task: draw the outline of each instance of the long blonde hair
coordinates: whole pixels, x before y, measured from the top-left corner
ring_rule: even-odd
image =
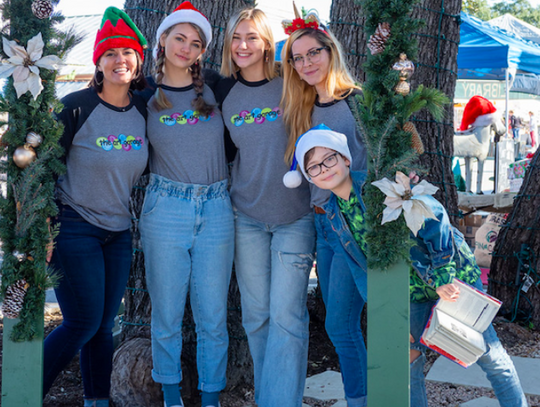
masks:
[[[288,132],[288,143],[285,155],[285,161],[290,164],[294,156],[295,144],[300,135],[304,133],[312,127],[312,122],[311,118],[317,95],[316,89],[302,80],[292,65],[286,62],[292,57],[292,46],[296,40],[304,36],[310,36],[328,49],[330,61],[325,87],[329,95],[333,95],[334,100],[340,100],[345,98],[355,89],[360,89],[354,80],[346,64],[341,45],[337,39],[329,32],[311,28],[305,28],[293,32],[287,40],[283,48],[282,54],[284,82],[281,103],[283,114],[283,120]]]
[[[203,97],[204,83],[204,79],[202,75],[200,62],[198,59],[190,68],[194,88],[196,95],[191,104],[193,108],[203,116],[207,117],[212,113],[214,106],[206,102]],[[159,41],[154,70],[154,78],[157,85],[162,83],[164,75],[163,69],[165,62],[165,49]],[[172,108],[172,104],[158,85],[156,91],[152,107],[159,111]],[[207,45],[207,40],[201,28],[195,24],[189,23],[197,32],[202,42],[202,49],[205,50]],[[177,24],[164,31],[160,38],[166,38]]]
[[[267,44],[269,48],[265,53],[264,75],[267,80],[271,80],[277,76],[275,60],[275,46],[272,31],[267,16],[262,10],[254,8],[248,8],[239,11],[230,18],[225,32],[224,39],[222,59],[222,63],[220,72],[222,76],[228,77],[232,76],[236,79],[240,69],[235,63],[232,58],[232,43],[234,34],[239,24],[245,20],[251,20],[254,24],[260,36]]]

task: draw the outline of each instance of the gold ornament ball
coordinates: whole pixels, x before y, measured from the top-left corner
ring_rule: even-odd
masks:
[[[38,147],[43,141],[43,137],[40,135],[34,132],[29,132],[26,137],[26,143],[33,147],[34,148]]]
[[[24,169],[33,162],[36,158],[36,154],[32,147],[28,144],[23,145],[25,146],[18,147],[15,151],[13,155],[13,160],[16,165],[20,168]]]
[[[395,92],[404,96],[408,95],[410,92],[410,84],[404,80],[400,80],[400,81],[396,87],[395,88]]]

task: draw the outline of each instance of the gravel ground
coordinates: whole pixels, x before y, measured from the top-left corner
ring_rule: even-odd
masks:
[[[536,331],[531,331],[517,324],[511,323],[501,318],[497,318],[494,322],[494,326],[503,345],[511,356],[515,356],[536,358],[540,358],[540,332]],[[495,399],[496,398],[492,390],[480,387],[458,386],[447,383],[439,383],[427,382],[426,387],[428,398],[429,407],[456,407],[463,403],[483,396]],[[437,353],[430,351],[428,355],[428,363],[426,363],[426,373],[439,356]],[[530,407],[540,407],[540,396],[527,396]]]
[[[510,355],[523,357],[540,358],[540,332],[529,330],[498,317],[494,324],[500,339]],[[82,385],[77,357],[63,372],[44,402],[43,407],[74,407],[82,405]],[[492,398],[496,398],[492,391],[484,388],[461,386],[457,386],[447,383],[435,383],[427,382],[427,388],[429,407],[456,407],[463,403],[483,396]],[[336,356],[328,345],[327,339],[321,329],[312,330],[312,343],[321,343],[320,347],[310,352],[309,376],[327,370],[338,370]],[[221,403],[225,407],[243,407],[254,406],[252,388],[238,389],[222,395]],[[309,398],[304,398],[304,403],[311,407],[330,407],[338,401],[336,400],[321,401]],[[59,321],[60,315],[46,316],[47,329],[48,333]],[[426,373],[439,355],[433,352],[429,352],[426,367]],[[540,407],[540,396],[528,396],[529,405],[533,407]],[[322,352],[325,347],[327,353]]]

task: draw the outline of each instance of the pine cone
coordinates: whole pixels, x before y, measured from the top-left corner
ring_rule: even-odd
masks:
[[[411,140],[411,144],[412,148],[414,148],[418,154],[423,154],[425,150],[424,149],[423,143],[413,123],[409,122],[406,122],[403,126],[403,130],[412,134]]]
[[[6,293],[2,306],[2,312],[5,317],[12,319],[18,318],[20,312],[23,306],[24,300],[28,286],[27,282],[23,278],[7,288]]]
[[[371,35],[367,45],[370,50],[372,55],[375,55],[383,52],[387,41],[390,36],[391,32],[390,26],[388,22],[380,23],[374,33]]]
[[[35,0],[32,4],[31,8],[33,13],[37,18],[42,19],[49,18],[51,15],[53,11],[53,7],[52,3],[48,0]]]

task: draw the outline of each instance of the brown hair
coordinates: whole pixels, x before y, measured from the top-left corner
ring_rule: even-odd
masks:
[[[146,88],[147,84],[145,77],[142,70],[142,65],[143,61],[139,53],[134,49],[137,60],[137,70],[134,78],[131,80],[129,89],[134,91],[137,90],[142,90]],[[94,88],[98,94],[103,91],[103,84],[104,76],[103,72],[98,70],[98,66],[102,56],[101,55],[97,62],[94,74],[88,86]]]
[[[192,107],[203,116],[207,117],[214,111],[214,105],[209,104],[203,99],[204,84],[204,80],[199,59],[190,68],[194,89],[196,93],[196,97],[191,102]],[[157,57],[154,69],[154,78],[157,85],[162,83],[164,75],[163,69],[165,62],[165,48],[158,41]],[[157,111],[172,108],[172,105],[158,85],[153,102],[153,106]],[[201,28],[195,24],[189,23],[197,32],[202,42],[203,53],[206,48],[207,42],[206,38]],[[177,24],[164,31],[160,38],[166,38]]]

